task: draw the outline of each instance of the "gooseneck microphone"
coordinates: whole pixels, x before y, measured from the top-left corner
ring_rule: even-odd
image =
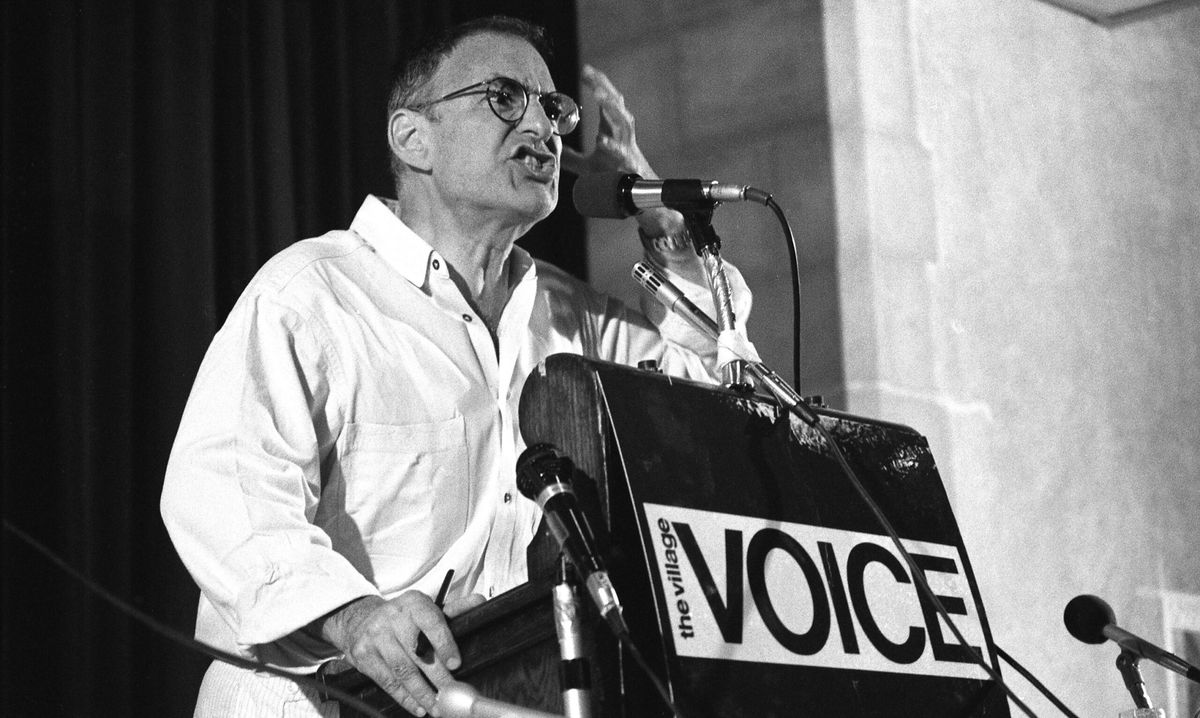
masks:
[[[719,328],[715,321],[694,304],[683,292],[652,266],[640,260],[632,266],[632,276],[647,292],[670,311],[684,319],[696,329],[715,340],[718,336]]]
[[[1127,631],[1116,625],[1114,612],[1109,604],[1095,595],[1078,595],[1068,603],[1064,611],[1064,622],[1071,635],[1084,643],[1101,644],[1108,640],[1115,642],[1124,650],[1144,659],[1150,660],[1195,682],[1200,683],[1200,670],[1186,661]]]
[[[633,266],[632,276],[647,292],[669,310],[681,317],[707,336],[719,341],[719,331],[717,323],[690,301],[682,291],[656,269],[647,263],[639,261]],[[815,425],[818,419],[804,399],[771,369],[760,361],[746,361],[746,369],[767,388],[783,406],[809,425]]]
[[[628,634],[617,595],[595,544],[595,539],[570,482],[574,469],[573,463],[568,457],[560,455],[554,445],[543,443],[528,447],[517,460],[517,486],[522,495],[534,501],[542,508],[547,522],[562,551],[582,578],[600,614],[619,638]]]
[[[606,172],[580,176],[573,187],[573,202],[578,212],[587,217],[620,219],[635,215],[646,209],[666,207],[683,212],[710,209],[723,202],[751,201],[766,204],[772,195],[750,186],[695,179],[648,180],[636,174],[616,172]]]

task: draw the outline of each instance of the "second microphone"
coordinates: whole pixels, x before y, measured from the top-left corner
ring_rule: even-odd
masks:
[[[547,524],[567,558],[582,578],[594,603],[602,616],[619,637],[627,633],[618,598],[596,546],[594,536],[579,503],[571,483],[574,466],[570,459],[559,454],[553,445],[542,443],[528,447],[520,456],[517,463],[517,486],[522,495],[536,502],[543,510]]]

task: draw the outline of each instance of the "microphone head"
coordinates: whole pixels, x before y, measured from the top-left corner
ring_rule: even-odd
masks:
[[[575,183],[572,195],[574,205],[577,211],[585,217],[622,219],[633,215],[623,200],[623,185],[641,179],[638,175],[613,171],[580,176]]]
[[[631,269],[631,275],[642,287],[652,292],[656,292],[662,283],[660,277],[654,269],[643,261],[637,261]]]
[[[556,447],[547,443],[539,443],[528,447],[518,458],[516,472],[517,488],[523,496],[535,501],[543,489],[552,484],[559,483],[570,485],[570,478],[573,471],[573,463],[566,457],[560,456]]]
[[[1078,595],[1067,603],[1064,612],[1064,622],[1068,631],[1072,636],[1085,643],[1096,644],[1104,643],[1107,639],[1102,630],[1107,626],[1115,622],[1115,615],[1111,607],[1102,599],[1095,595]]]
[[[441,715],[451,718],[471,718],[473,709],[478,697],[478,692],[470,685],[456,680],[447,685],[439,687],[436,701],[436,705]]]

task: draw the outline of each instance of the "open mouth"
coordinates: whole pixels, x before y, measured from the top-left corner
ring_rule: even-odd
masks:
[[[526,145],[522,145],[516,149],[512,158],[536,175],[541,177],[552,176],[555,171],[557,162],[555,154]]]

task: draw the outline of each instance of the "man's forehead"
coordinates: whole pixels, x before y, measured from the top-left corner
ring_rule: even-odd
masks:
[[[503,75],[520,81],[535,89],[549,89],[553,87],[548,67],[536,48],[527,41],[516,36],[487,32],[471,35],[462,39],[442,62],[433,78],[443,91],[450,91],[459,86]]]

